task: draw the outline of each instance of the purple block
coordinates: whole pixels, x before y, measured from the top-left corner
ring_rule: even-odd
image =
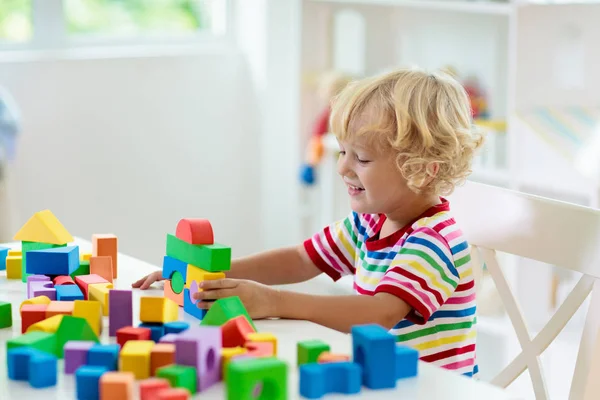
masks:
[[[199,392],[208,388],[220,380],[221,370],[221,361],[220,354],[222,347],[222,338],[221,327],[215,326],[196,326],[188,329],[180,333],[175,341],[175,363],[181,365],[194,366],[197,370],[197,387]]]
[[[129,326],[133,326],[132,317],[133,317],[132,304],[132,290],[118,290],[114,289],[109,291],[109,336],[114,337],[118,329]]]
[[[31,283],[34,282],[38,282],[43,281],[47,282],[50,281],[50,277],[43,275],[31,275],[27,277],[27,298],[29,298],[33,297],[31,291]]]
[[[51,300],[56,300],[56,289],[51,281],[32,281],[30,283],[31,297],[46,296]]]
[[[180,335],[175,333],[170,333],[163,336],[159,339],[159,343],[170,343],[174,344],[176,340]]]
[[[81,366],[87,364],[87,360],[88,352],[92,346],[96,345],[96,343],[92,341],[68,341],[64,347],[64,374],[72,374]]]

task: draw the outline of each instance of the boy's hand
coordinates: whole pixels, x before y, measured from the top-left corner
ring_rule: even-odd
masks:
[[[223,279],[202,281],[199,285],[200,291],[194,294],[193,297],[200,300],[215,300],[227,297],[238,296],[244,305],[251,318],[259,319],[270,317],[277,317],[277,310],[279,291],[269,286],[261,284],[254,281],[227,278]],[[199,302],[197,307],[206,309],[210,308],[212,302]]]
[[[156,271],[152,273],[151,273],[135,282],[132,285],[133,288],[140,288],[141,290],[145,290],[149,288],[154,282],[158,281],[163,280],[162,275],[162,271]]]

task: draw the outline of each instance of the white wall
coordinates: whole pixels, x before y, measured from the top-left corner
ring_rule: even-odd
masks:
[[[234,256],[257,251],[262,244],[259,232],[260,180],[258,165],[261,157],[256,99],[244,57],[235,51],[199,52],[158,57],[138,57],[74,59],[49,58],[32,62],[0,62],[0,83],[12,92],[21,108],[23,116],[23,129],[14,173],[18,211],[16,222],[19,226],[35,211],[50,208],[73,234],[87,238],[94,232],[113,232],[120,237],[120,249],[132,255],[157,264],[161,263],[167,232],[174,232],[177,221],[183,217],[203,217],[211,219],[217,241],[231,246]]]

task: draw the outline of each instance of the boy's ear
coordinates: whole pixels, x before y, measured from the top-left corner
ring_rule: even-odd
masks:
[[[428,176],[432,178],[436,176],[439,170],[439,164],[436,162],[431,162],[427,164],[426,168],[426,172]]]

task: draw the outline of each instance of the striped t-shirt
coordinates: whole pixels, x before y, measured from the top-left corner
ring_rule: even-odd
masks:
[[[391,331],[402,344],[410,346],[419,351],[421,360],[470,376],[477,374],[478,370],[475,353],[476,333],[476,309],[474,279],[471,267],[469,246],[457,224],[450,213],[448,200],[441,198],[441,204],[432,207],[404,228],[382,239],[378,236],[386,217],[382,214],[360,214],[353,212],[346,218],[332,224],[305,241],[304,245],[310,257],[317,266],[334,280],[348,274],[354,275],[354,291],[362,295],[374,295],[380,291],[396,295],[412,307],[405,320],[399,321]]]

